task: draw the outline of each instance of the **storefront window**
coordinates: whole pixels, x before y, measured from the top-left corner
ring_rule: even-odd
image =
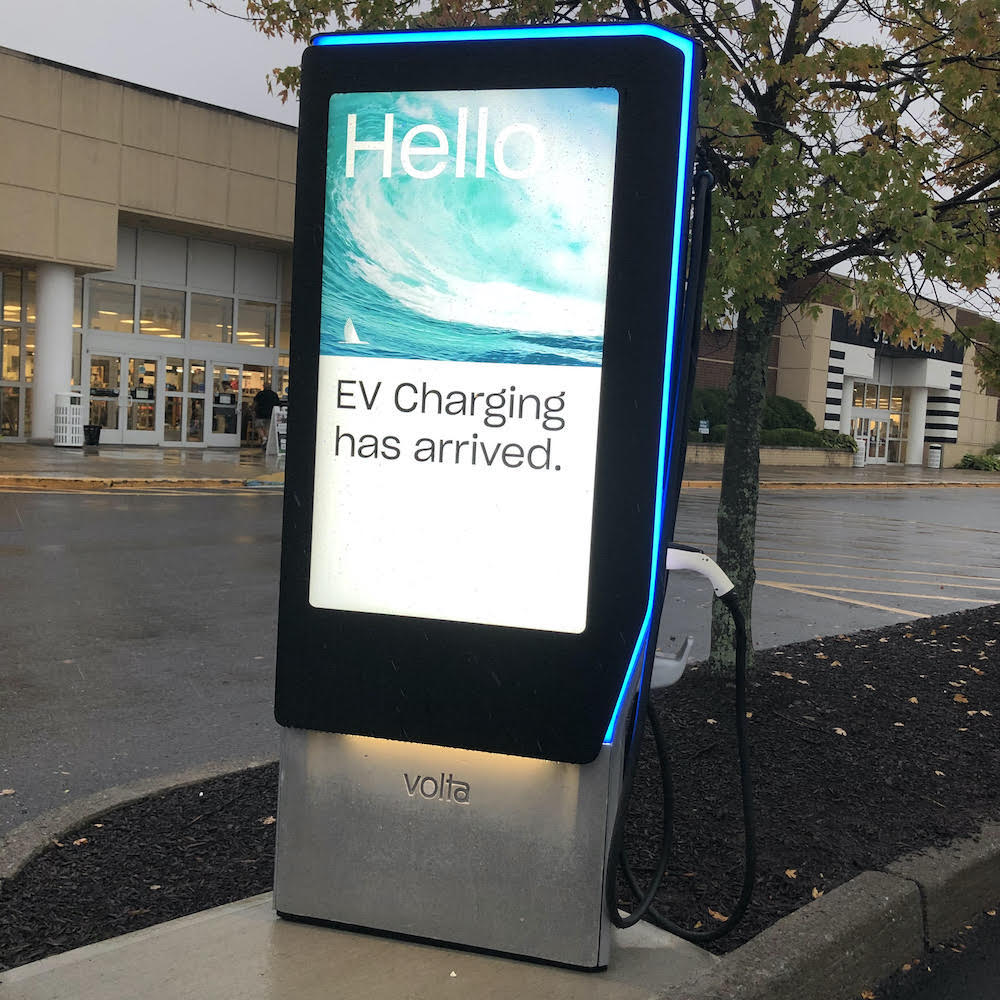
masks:
[[[237,342],[251,347],[270,348],[274,346],[275,341],[276,309],[274,304],[240,299],[239,304]]]
[[[89,329],[130,333],[134,331],[134,307],[135,291],[134,286],[117,282],[99,281],[90,281],[89,286]]]
[[[202,442],[204,438],[204,403],[203,399],[188,396],[187,403],[187,441],[192,442]]]
[[[18,381],[20,377],[20,330],[16,328],[3,329],[0,335],[0,344],[2,344],[2,362],[0,362],[0,378],[9,381]]]
[[[73,319],[73,325],[74,329],[78,329],[82,328],[82,293],[83,285],[82,278],[76,277],[74,280],[74,296]]]
[[[21,321],[21,273],[19,269],[9,269],[2,272],[2,289],[3,321],[17,323]]]
[[[129,367],[129,392],[126,430],[134,430],[151,431],[155,429],[155,403],[157,371],[157,363],[155,359],[146,359],[130,358],[128,363]]]
[[[24,380],[29,383],[33,381],[35,354],[35,327],[24,327],[24,345],[25,349],[24,368]]]
[[[19,409],[20,391],[18,387],[1,386],[0,391],[0,436],[7,437],[18,437],[20,432]]]
[[[202,360],[190,360],[190,378],[188,391],[195,393],[204,393],[205,389],[205,362]]]
[[[191,294],[190,339],[226,343],[230,343],[232,338],[233,300],[229,298],[196,293]]]
[[[165,365],[165,388],[167,392],[180,392],[184,391],[184,364],[183,359],[177,358],[167,358]]]
[[[181,338],[183,334],[184,312],[184,292],[143,286],[140,295],[140,333],[166,337]]]

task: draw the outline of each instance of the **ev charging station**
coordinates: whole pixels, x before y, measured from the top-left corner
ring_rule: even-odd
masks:
[[[699,48],[687,38],[642,22],[613,25],[318,36],[303,58],[293,269],[291,371],[296,399],[288,427],[275,715],[282,728],[275,893],[278,914],[594,969],[607,966],[612,930],[604,907],[604,880],[638,685],[652,664],[681,475],[692,346],[682,324]]]

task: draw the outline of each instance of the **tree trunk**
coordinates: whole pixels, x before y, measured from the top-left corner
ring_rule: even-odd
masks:
[[[749,669],[752,665],[752,596],[755,579],[755,534],[759,491],[760,433],[766,389],[766,374],[771,341],[780,313],[780,302],[766,301],[761,304],[763,311],[760,319],[751,319],[741,312],[738,320],[733,371],[728,393],[726,439],[720,500],[717,517],[718,531],[717,562],[733,583],[747,622]],[[735,663],[734,633],[730,613],[720,601],[713,600],[711,647],[709,669],[718,674],[731,674]]]

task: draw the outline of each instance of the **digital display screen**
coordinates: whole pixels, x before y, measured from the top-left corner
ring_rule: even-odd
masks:
[[[581,634],[587,625],[594,487],[619,97],[614,87],[333,94],[329,100],[312,538],[308,594],[312,607]]]

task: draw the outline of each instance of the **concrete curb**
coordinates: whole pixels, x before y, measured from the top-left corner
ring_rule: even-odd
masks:
[[[113,787],[66,803],[18,826],[0,840],[0,894],[4,882],[17,874],[19,870],[53,841],[59,839],[62,835],[119,806],[209,779],[274,763],[275,758],[253,758],[212,762],[169,775],[161,775]]]
[[[248,482],[243,479],[196,479],[69,477],[13,475],[0,475],[0,489],[14,489],[21,488],[41,491],[45,490],[86,491],[117,489],[141,489],[156,488],[168,490],[230,489],[244,488]]]
[[[867,871],[772,925],[736,951],[725,956],[719,966],[662,995],[662,1000],[785,1000],[820,997],[830,1000],[854,998],[933,946],[945,942],[984,911],[1000,903],[1000,823],[987,822],[978,836],[957,840],[944,849],[932,849],[908,855],[888,865],[886,871]]]

